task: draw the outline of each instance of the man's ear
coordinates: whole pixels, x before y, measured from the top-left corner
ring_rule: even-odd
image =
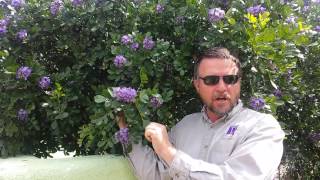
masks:
[[[193,84],[197,92],[199,92],[199,79],[197,79],[193,78]]]

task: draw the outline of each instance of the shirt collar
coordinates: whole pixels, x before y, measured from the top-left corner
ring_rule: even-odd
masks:
[[[224,116],[220,118],[214,123],[210,120],[208,116],[206,111],[206,107],[205,105],[203,106],[201,111],[202,115],[203,122],[204,121],[208,123],[213,124],[214,124],[218,122],[222,121],[226,122],[228,120],[232,118],[230,117],[232,117],[243,108],[243,104],[241,100],[239,98],[237,105],[235,105],[231,111]]]

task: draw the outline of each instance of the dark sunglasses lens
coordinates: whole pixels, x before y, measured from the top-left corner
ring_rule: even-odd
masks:
[[[218,83],[219,81],[219,76],[207,76],[202,79],[204,79],[204,83],[207,85],[214,85]]]
[[[223,76],[223,81],[227,84],[235,84],[237,82],[239,77],[236,75],[226,75],[228,76]]]

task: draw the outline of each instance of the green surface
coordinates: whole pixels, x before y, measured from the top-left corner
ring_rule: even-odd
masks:
[[[23,156],[5,159],[0,159],[0,180],[83,180],[136,180],[133,173],[130,163],[123,157],[107,155],[101,156],[95,155],[97,156],[88,156],[74,157],[58,159],[39,159],[35,157],[31,156]]]

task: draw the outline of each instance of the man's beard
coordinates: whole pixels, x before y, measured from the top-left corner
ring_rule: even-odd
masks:
[[[226,115],[233,110],[233,109],[236,105],[236,103],[232,103],[230,107],[227,111],[221,111],[214,107],[210,104],[209,106],[207,105],[206,104],[207,108],[207,112],[208,110],[217,115],[220,117],[222,117]]]
[[[235,101],[233,102],[228,95],[223,95],[221,96],[227,98],[227,101],[228,99],[230,103],[231,101],[230,108],[224,111],[219,110],[219,109],[214,107],[212,103],[212,101],[217,100],[215,99],[220,96],[216,95],[214,95],[212,99],[213,99],[213,100],[207,104],[205,104],[207,109],[207,111],[209,111],[215,114],[220,117],[222,117],[226,115],[232,111],[233,109],[238,103],[240,96],[241,95],[236,96]],[[204,103],[203,99],[202,97],[202,100]]]

